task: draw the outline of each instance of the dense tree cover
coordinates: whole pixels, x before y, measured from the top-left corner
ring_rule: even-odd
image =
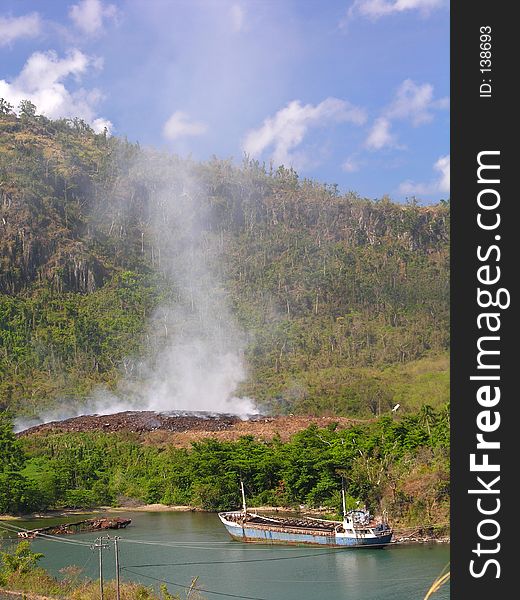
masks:
[[[248,435],[233,443],[209,439],[195,443],[189,449],[166,445],[143,444],[134,434],[84,433],[24,437],[14,445],[4,445],[6,456],[18,456],[22,442],[24,463],[17,463],[16,475],[30,493],[15,499],[19,503],[1,506],[0,510],[21,511],[31,508],[70,507],[79,508],[119,504],[130,498],[145,503],[183,504],[213,510],[227,509],[240,506],[240,477],[244,482],[250,504],[259,505],[329,507],[331,512],[340,512],[341,477],[345,480],[348,502],[353,507],[358,500],[376,511],[388,510],[394,520],[406,523],[434,523],[447,520],[449,493],[449,406],[436,410],[425,404],[420,412],[402,417],[384,416],[374,421],[344,429],[333,426],[322,428],[314,425],[298,433],[285,443],[278,439],[263,442]],[[4,497],[10,483],[3,480],[0,497]],[[4,438],[11,439],[13,434],[4,431]]]
[[[373,202],[351,193],[341,195],[335,187],[299,179],[295,172],[281,167],[275,170],[246,159],[242,166],[216,159],[203,164],[145,150],[122,139],[95,133],[79,119],[52,121],[39,115],[31,103],[25,103],[17,117],[5,101],[0,105],[0,404],[17,412],[33,413],[55,401],[86,396],[99,384],[113,386],[130,371],[132,357],[145,354],[157,345],[147,326],[150,316],[165,301],[175,304],[178,291],[164,272],[168,248],[161,245],[161,231],[175,229],[157,190],[165,185],[182,191],[185,179],[196,180],[203,226],[201,250],[210,269],[223,284],[223,292],[247,338],[246,357],[250,374],[241,391],[278,410],[369,414],[398,400],[410,410],[425,402],[438,406],[447,400],[449,202],[427,207],[394,204],[387,197]],[[408,400],[405,384],[422,386],[428,377],[427,398]],[[397,365],[397,384],[390,374]]]
[[[22,471],[26,463],[26,457],[21,444],[14,434],[10,416],[0,412],[0,513],[12,513],[21,510],[31,510],[36,507],[39,495],[29,480],[23,476]]]

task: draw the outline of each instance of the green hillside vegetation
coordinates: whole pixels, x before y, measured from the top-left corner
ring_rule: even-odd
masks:
[[[195,443],[189,448],[141,443],[135,434],[86,433],[35,435],[16,439],[10,430],[7,416],[1,416],[3,471],[0,475],[0,512],[19,512],[63,507],[86,508],[102,505],[119,505],[131,499],[144,503],[158,503],[187,505],[213,511],[240,507],[240,478],[244,481],[250,505],[328,507],[331,514],[341,514],[341,477],[344,477],[349,508],[361,502],[377,513],[387,510],[394,523],[406,526],[434,526],[447,524],[449,509],[449,405],[437,410],[425,405],[420,412],[399,418],[386,415],[371,422],[340,430],[334,424],[323,429],[314,424],[285,442],[276,437],[271,441],[259,441],[248,435],[232,443],[208,439]]]
[[[120,138],[95,133],[81,119],[52,121],[38,115],[32,103],[23,103],[18,117],[6,103],[0,100],[0,405],[18,414],[32,414],[57,404],[88,396],[99,384],[113,389],[129,374],[131,360],[150,354],[160,342],[147,327],[158,306],[175,303],[180,293],[163,269],[169,258],[156,233],[164,211],[155,189],[163,185],[161,171],[134,165],[168,165],[168,186],[187,174],[197,182],[202,200],[206,262],[222,283],[222,292],[247,338],[245,355],[249,376],[240,391],[273,411],[366,416],[382,413],[399,401],[404,411],[418,410],[424,403],[440,408],[448,399],[449,295],[449,201],[427,207],[360,198],[356,193],[339,194],[337,187],[300,179],[292,169],[271,169],[247,159],[238,167],[232,161],[215,159],[201,163],[141,148]]]

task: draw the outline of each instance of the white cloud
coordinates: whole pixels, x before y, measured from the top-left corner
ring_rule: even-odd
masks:
[[[427,16],[433,11],[447,5],[445,0],[355,0],[349,9],[347,16],[351,18],[357,16],[368,18],[372,20],[376,20],[389,15],[412,11],[419,11],[423,16]]]
[[[360,162],[358,161],[353,157],[348,157],[344,162],[341,166],[341,167],[343,171],[348,173],[352,173],[356,172],[360,170],[361,166]]]
[[[323,127],[332,123],[349,122],[359,126],[366,121],[366,115],[364,110],[351,104],[346,101],[335,98],[328,98],[315,106],[309,104],[303,105],[297,100],[291,102],[272,117],[268,117],[258,129],[252,130],[247,133],[243,144],[243,149],[249,156],[258,157],[268,148],[272,148],[271,158],[276,165],[295,166],[295,161],[305,161],[303,155],[295,156],[292,151],[301,144],[310,127]]]
[[[450,154],[442,156],[436,161],[433,167],[438,173],[437,178],[427,183],[416,183],[410,180],[404,182],[399,186],[399,190],[402,194],[409,195],[430,195],[441,194],[448,195],[450,191]]]
[[[90,68],[99,66],[99,61],[95,60],[78,50],[73,50],[63,58],[59,58],[54,51],[42,52],[35,52],[30,56],[19,75],[10,83],[4,80],[0,80],[0,95],[16,107],[24,98],[36,105],[38,112],[50,118],[78,117],[93,125],[100,118],[96,117],[94,106],[103,97],[98,89],[86,90],[81,88],[71,93],[62,81],[72,76],[77,80]],[[110,131],[111,123],[103,118],[103,122]]]
[[[88,35],[93,35],[102,31],[103,25],[105,19],[111,19],[115,18],[117,11],[116,6],[112,4],[104,5],[101,0],[80,0],[79,4],[72,5],[69,10],[69,16],[79,30]]]
[[[38,13],[32,13],[18,17],[0,17],[0,46],[5,46],[20,38],[31,38],[36,36],[40,33],[41,27],[41,21]]]
[[[381,117],[376,119],[369,133],[365,142],[365,146],[370,149],[377,150],[381,149],[386,146],[391,146],[395,144],[395,136],[390,132],[391,124],[387,118]]]
[[[182,137],[193,136],[198,136],[204,134],[208,129],[206,124],[202,122],[192,120],[189,115],[181,111],[175,111],[166,122],[163,128],[163,135],[168,139],[172,141]]]
[[[233,4],[230,9],[231,22],[233,31],[236,33],[243,31],[245,26],[245,12],[243,8],[240,4]]]
[[[400,147],[396,144],[397,137],[390,133],[393,121],[408,121],[415,127],[431,122],[434,118],[435,111],[449,108],[449,98],[434,99],[434,86],[430,83],[416,84],[412,79],[406,79],[399,86],[390,105],[382,111],[381,116],[375,120],[365,142],[365,146],[374,150],[378,150],[388,146]]]
[[[426,83],[418,86],[414,81],[407,79],[399,86],[392,103],[386,111],[386,116],[391,119],[409,119],[415,127],[433,120],[433,111],[439,109],[447,108],[449,105],[449,98],[443,98],[439,100],[434,100],[433,93],[433,85]]]
[[[435,164],[433,168],[441,174],[437,182],[438,187],[439,191],[449,193],[450,189],[450,155],[446,155],[439,158]]]

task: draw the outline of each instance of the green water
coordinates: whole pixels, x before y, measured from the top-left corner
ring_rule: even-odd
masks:
[[[183,594],[180,586],[188,586],[194,577],[198,577],[199,587],[207,591],[202,594],[209,600],[227,597],[210,592],[266,600],[422,600],[429,586],[449,561],[449,546],[443,544],[392,546],[382,549],[320,549],[280,546],[274,547],[245,544],[231,541],[216,515],[203,513],[151,513],[130,511],[116,515],[131,517],[132,523],[127,529],[116,532],[121,538],[120,555],[123,579],[137,581],[158,587],[157,578],[178,584],[168,586],[170,591]],[[87,545],[81,546],[69,542],[92,542],[97,534],[83,534],[62,537],[67,543],[38,539],[33,542],[34,550],[46,554],[41,565],[57,576],[64,566],[73,564],[82,567],[86,576],[98,578],[98,554]],[[112,547],[103,554],[105,578],[114,578],[114,553]],[[9,522],[22,527],[33,528],[65,521],[61,520],[40,519],[22,522]],[[445,586],[433,596],[433,600],[448,600],[450,587]],[[10,543],[6,541],[1,545],[5,547]]]

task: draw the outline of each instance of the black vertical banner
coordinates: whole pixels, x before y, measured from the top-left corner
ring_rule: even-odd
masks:
[[[451,596],[457,600],[484,598],[494,600],[518,596],[517,540],[520,532],[520,518],[517,513],[518,500],[514,491],[520,470],[520,431],[517,408],[519,392],[515,384],[520,374],[520,353],[514,349],[518,332],[517,301],[511,289],[519,269],[515,264],[520,252],[520,233],[515,232],[520,204],[520,190],[513,191],[513,181],[520,171],[514,164],[517,152],[511,149],[517,126],[513,71],[507,67],[519,54],[514,33],[513,2],[451,2],[451,145],[452,269],[451,273],[452,331],[451,351],[452,471],[452,499]]]

